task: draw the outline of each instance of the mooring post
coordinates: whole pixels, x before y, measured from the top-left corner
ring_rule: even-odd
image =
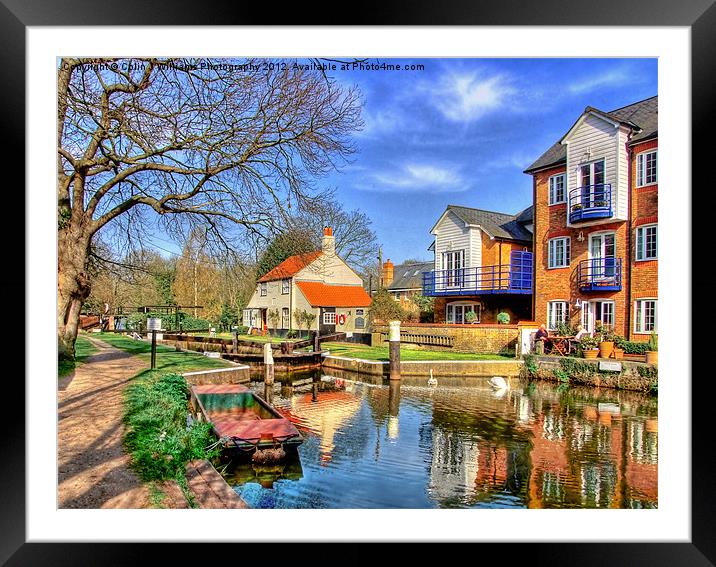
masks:
[[[319,333],[318,331],[314,331],[313,338],[313,349],[314,353],[319,351],[320,349]]]
[[[232,352],[235,354],[239,353],[238,352],[238,329],[236,326],[233,331],[232,342]]]
[[[151,369],[155,369],[156,367],[156,333],[157,333],[156,329],[152,329],[151,333],[152,337],[151,348]]]
[[[390,380],[400,380],[400,321],[389,321],[389,360]]]
[[[272,353],[272,347],[271,343],[266,343],[264,346],[264,355],[265,377],[265,385],[272,385],[274,382],[274,363]]]

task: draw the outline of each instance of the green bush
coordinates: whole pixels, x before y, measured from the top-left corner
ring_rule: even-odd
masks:
[[[496,319],[499,324],[509,324],[510,320],[510,315],[506,312],[503,311],[498,313]]]
[[[648,343],[638,342],[629,341],[622,337],[615,337],[615,344],[618,348],[623,349],[626,354],[644,354],[648,349]]]
[[[125,444],[131,456],[133,466],[144,481],[158,481],[175,479],[184,487],[186,463],[195,459],[208,459],[218,454],[219,449],[205,450],[215,440],[209,423],[196,423],[187,427],[189,390],[183,377],[176,374],[160,375],[156,372],[147,372],[134,379],[125,394],[126,412],[124,418],[127,428],[124,439]]]

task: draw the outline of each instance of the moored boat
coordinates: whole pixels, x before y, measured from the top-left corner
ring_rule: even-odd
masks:
[[[268,403],[245,386],[237,384],[223,385],[196,385],[191,388],[192,405],[201,417],[212,424],[213,430],[226,450],[235,448],[251,453],[255,448],[260,450],[280,448],[286,449],[297,446],[303,442],[303,437],[293,424]]]

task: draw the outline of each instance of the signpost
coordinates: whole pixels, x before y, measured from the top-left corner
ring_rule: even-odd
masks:
[[[156,369],[156,349],[157,331],[161,330],[161,318],[147,318],[147,324],[148,330],[151,331],[151,369]]]

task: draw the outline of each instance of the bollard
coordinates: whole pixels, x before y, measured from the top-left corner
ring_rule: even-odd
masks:
[[[274,363],[272,353],[272,347],[271,343],[266,343],[264,346],[264,356],[265,378],[265,385],[272,385],[274,382]]]
[[[390,328],[389,333],[389,362],[390,380],[400,380],[400,321],[390,321],[389,324]]]
[[[152,329],[151,334],[152,334],[151,351],[151,369],[155,369],[156,367],[156,333],[157,333],[156,329]]]

